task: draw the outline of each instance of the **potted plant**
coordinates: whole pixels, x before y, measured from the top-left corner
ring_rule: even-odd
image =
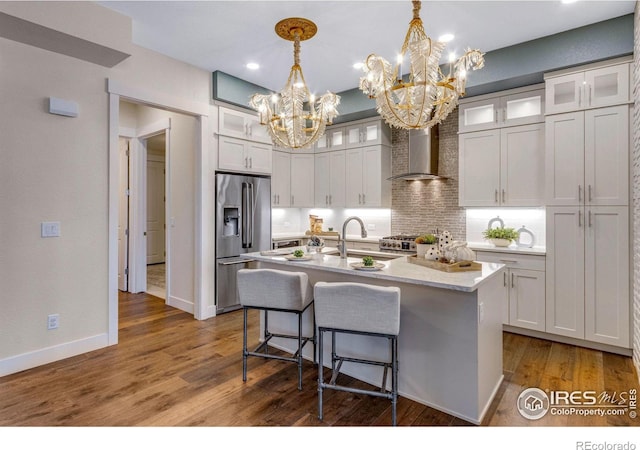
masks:
[[[436,247],[437,239],[435,235],[431,234],[424,234],[419,236],[415,240],[417,257],[424,257],[426,253],[430,250],[431,247]]]
[[[496,228],[491,228],[484,231],[483,234],[484,238],[492,242],[495,246],[502,247],[506,247],[510,245],[512,241],[516,240],[518,237],[518,232],[513,228],[498,227]]]
[[[373,267],[374,265],[374,259],[370,256],[364,256],[362,259],[363,266],[368,267]]]

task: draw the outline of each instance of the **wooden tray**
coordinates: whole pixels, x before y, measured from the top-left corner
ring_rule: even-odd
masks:
[[[480,271],[483,267],[480,263],[473,261],[460,261],[452,264],[429,260],[424,259],[424,257],[419,258],[415,255],[407,256],[407,260],[411,263],[446,272]]]
[[[327,236],[339,236],[339,232],[335,231],[323,231],[319,233],[313,233],[309,230],[305,230],[305,235]]]

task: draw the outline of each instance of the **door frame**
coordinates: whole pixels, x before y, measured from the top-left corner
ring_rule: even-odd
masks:
[[[195,168],[197,176],[195,182],[195,220],[194,239],[195,243],[194,280],[194,315],[197,320],[215,316],[215,304],[210,300],[215,297],[209,269],[215,265],[215,253],[213,237],[215,232],[212,218],[214,213],[213,205],[214,195],[211,189],[211,175],[214,169],[214,157],[209,153],[210,142],[209,117],[210,104],[183,100],[161,92],[154,92],[142,87],[131,86],[114,79],[107,79],[107,91],[109,98],[108,206],[108,345],[118,344],[118,243],[117,232],[119,212],[119,155],[118,149],[120,108],[119,103],[121,98],[139,104],[189,115],[196,118],[198,130],[195,158]]]

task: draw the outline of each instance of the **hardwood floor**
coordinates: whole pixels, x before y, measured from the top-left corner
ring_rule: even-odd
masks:
[[[120,294],[120,332],[118,345],[0,378],[0,426],[390,426],[390,401],[367,396],[326,390],[323,423],[317,419],[316,369],[309,361],[305,366],[302,392],[296,389],[296,366],[287,362],[250,358],[247,383],[241,382],[242,312],[238,311],[203,321],[197,321],[190,315],[165,305],[162,300],[147,294]],[[504,337],[504,381],[483,425],[496,426],[594,426],[638,425],[638,419],[622,416],[553,416],[549,414],[536,422],[521,417],[516,408],[516,398],[525,387],[555,390],[583,390],[623,392],[638,388],[638,379],[630,358],[506,333]],[[401,397],[398,403],[398,426],[458,426],[470,423]],[[251,315],[252,325],[250,339],[257,343],[258,313]],[[352,386],[367,387],[362,382],[344,377]]]

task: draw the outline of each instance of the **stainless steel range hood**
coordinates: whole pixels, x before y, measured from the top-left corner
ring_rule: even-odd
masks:
[[[438,126],[424,130],[409,130],[409,137],[408,172],[390,177],[389,180],[394,180],[398,179],[410,181],[417,180],[444,179],[445,177],[439,176],[438,172],[439,154]]]

